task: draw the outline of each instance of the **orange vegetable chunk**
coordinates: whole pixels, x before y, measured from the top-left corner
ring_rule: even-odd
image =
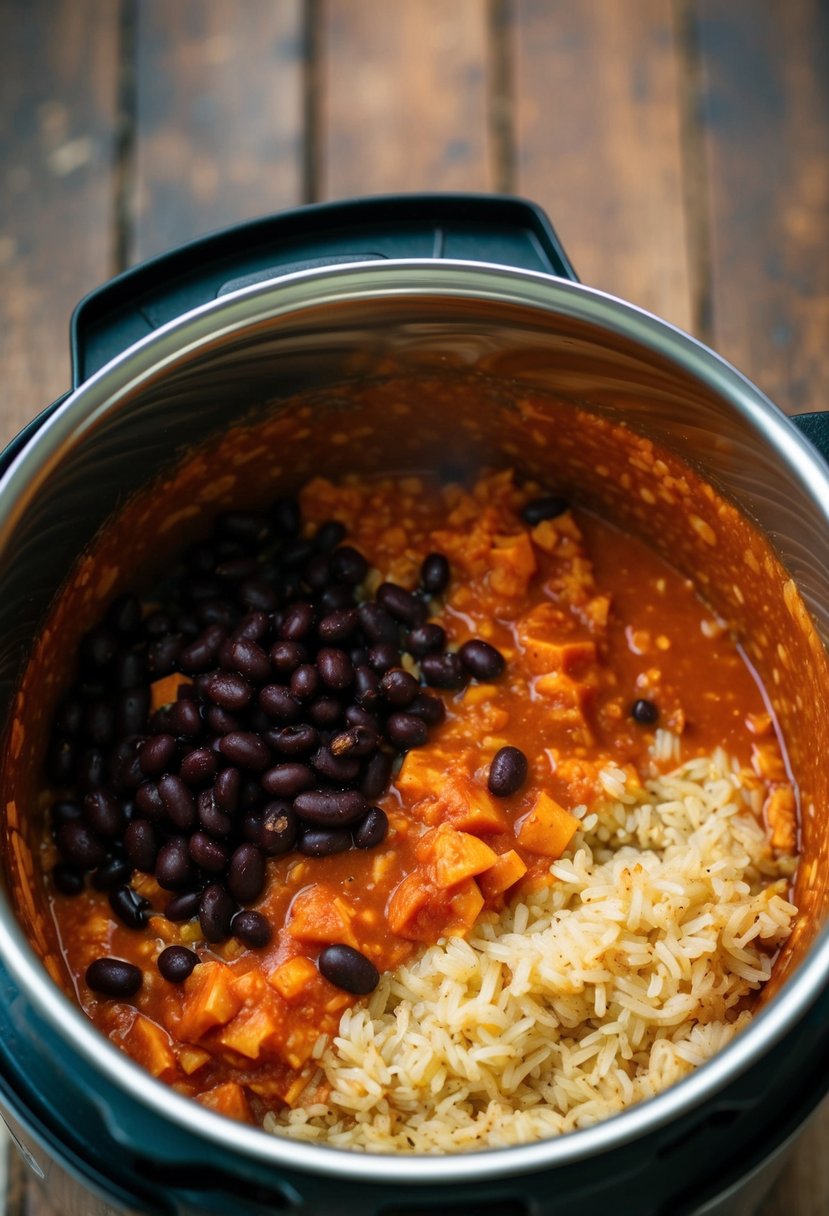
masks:
[[[298,893],[292,904],[288,926],[290,934],[295,938],[321,944],[342,943],[358,948],[358,944],[351,926],[353,910],[336,890],[323,882],[308,887]]]
[[[515,850],[509,850],[502,854],[491,868],[479,875],[477,881],[486,901],[492,901],[519,881],[527,872],[528,867]]]
[[[417,853],[420,859],[430,859],[432,876],[437,887],[447,889],[492,867],[499,856],[479,838],[468,833],[459,831],[448,825],[444,824],[427,833],[418,844]]]
[[[235,1082],[230,1081],[221,1084],[197,1096],[197,1100],[205,1106],[231,1118],[246,1122],[253,1122],[250,1106],[242,1086]]]
[[[155,681],[150,685],[151,699],[151,710],[154,711],[171,704],[177,700],[179,687],[192,684],[192,680],[188,676],[175,672],[167,676]]]
[[[243,998],[233,991],[234,974],[231,968],[218,961],[208,961],[197,967],[183,985],[183,1005],[177,1028],[178,1038],[195,1042],[209,1030],[230,1021],[242,1006]]]
[[[415,870],[405,877],[392,894],[389,900],[386,911],[387,919],[392,932],[407,938],[411,938],[411,930],[418,913],[425,907],[433,893],[427,877],[421,870]],[[416,936],[413,940],[418,940]]]
[[[318,974],[317,968],[311,960],[304,956],[297,956],[282,963],[271,972],[268,978],[269,982],[286,1001],[292,1002],[302,995],[307,986],[314,981]]]
[[[542,791],[537,797],[533,806],[522,822],[517,837],[519,844],[529,851],[553,858],[561,857],[579,826],[579,820],[546,793]]]
[[[125,1036],[125,1042],[131,1055],[146,1067],[153,1076],[165,1079],[174,1076],[176,1072],[176,1059],[171,1047],[171,1039],[167,1032],[144,1015],[138,1013],[131,1027]]]

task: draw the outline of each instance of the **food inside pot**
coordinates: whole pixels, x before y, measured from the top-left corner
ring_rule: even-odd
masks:
[[[220,512],[209,534],[180,553],[149,592],[120,594],[77,648],[75,678],[54,716],[47,759],[50,799],[41,855],[55,928],[78,1001],[104,1034],[157,1077],[216,1110],[277,1132],[351,1147],[443,1151],[523,1141],[584,1126],[657,1092],[711,1056],[742,1028],[797,913],[788,895],[797,851],[796,799],[771,706],[742,652],[690,583],[643,543],[543,486],[504,468],[458,485],[423,476],[316,478],[261,512]]]

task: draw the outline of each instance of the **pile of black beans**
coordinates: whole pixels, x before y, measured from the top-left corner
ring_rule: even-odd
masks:
[[[387,834],[387,815],[375,804],[388,787],[397,756],[428,741],[429,730],[445,719],[444,701],[424,688],[459,689],[471,678],[490,680],[502,673],[505,660],[495,648],[476,638],[451,653],[444,630],[428,618],[430,601],[444,593],[451,577],[448,560],[438,552],[426,557],[414,592],[386,581],[371,599],[357,595],[369,570],[364,556],[347,543],[344,525],[331,519],[306,538],[296,499],[283,498],[268,513],[234,512],[220,516],[209,539],[190,548],[151,597],[152,611],[131,594],[120,597],[79,646],[77,679],[55,717],[47,763],[49,782],[62,795],[51,809],[52,828],[61,859],[52,872],[55,887],[65,895],[81,893],[87,882],[108,893],[113,912],[127,926],[139,930],[155,910],[178,922],[198,917],[204,939],[213,944],[234,936],[251,947],[266,946],[272,931],[264,916],[249,908],[265,888],[267,858],[295,851],[313,857],[378,846]],[[163,909],[153,909],[130,883],[135,871],[152,874],[170,898]],[[173,703],[151,712],[151,683],[176,672],[186,676]],[[403,664],[406,654],[416,662],[420,680]]]

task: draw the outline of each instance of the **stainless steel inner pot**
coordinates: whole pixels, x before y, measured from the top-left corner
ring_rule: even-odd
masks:
[[[829,478],[824,462],[776,407],[722,359],[677,329],[617,299],[550,275],[483,263],[425,259],[372,261],[300,271],[229,293],[162,326],[97,372],[64,401],[17,456],[0,485],[0,686],[8,706],[35,630],[82,548],[120,504],[181,451],[244,418],[277,409],[297,391],[383,376],[391,363],[402,374],[480,373],[499,383],[505,410],[525,390],[537,390],[627,425],[680,455],[761,526],[796,582],[824,641],[829,633]],[[119,1201],[111,1177],[154,1169],[166,1211],[449,1212],[593,1211],[613,1197],[616,1212],[696,1211],[719,1192],[702,1165],[727,1128],[774,1084],[803,1085],[813,1106],[815,1051],[826,1048],[818,1014],[829,983],[829,938],[815,923],[804,960],[751,1026],[714,1060],[660,1096],[592,1128],[529,1146],[435,1158],[365,1155],[288,1142],[222,1119],[152,1079],[102,1037],[54,985],[27,941],[5,892],[0,901],[0,995],[9,1063],[0,1101],[41,1170],[64,1148],[61,1165],[108,1199],[100,1211],[126,1211],[130,1182],[121,1177]],[[430,459],[437,467],[499,459],[499,453],[473,450],[449,418]],[[807,1111],[802,1110],[763,1151],[754,1146],[717,1185],[725,1191],[776,1149]],[[672,1186],[674,1207],[644,1206],[648,1191],[663,1205]],[[331,450],[331,472],[342,468],[350,453]],[[135,1211],[153,1210],[147,1198],[132,1197]],[[697,1164],[692,1177],[685,1149],[691,1145]],[[812,1062],[797,1059],[797,1038]]]

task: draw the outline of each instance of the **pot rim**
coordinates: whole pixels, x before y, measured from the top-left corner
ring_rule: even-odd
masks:
[[[488,263],[455,260],[405,259],[355,263],[296,272],[225,295],[170,321],[120,354],[67,397],[18,455],[0,481],[0,560],[15,526],[45,480],[67,452],[106,415],[149,380],[193,358],[202,348],[259,323],[277,320],[326,304],[343,305],[374,299],[435,296],[516,305],[585,322],[629,340],[687,371],[748,420],[815,497],[829,528],[829,469],[786,416],[739,371],[701,342],[650,312],[596,289],[541,273]],[[530,1144],[436,1156],[369,1153],[301,1142],[231,1122],[159,1082],[109,1042],[50,978],[18,923],[4,892],[0,892],[0,957],[45,1023],[97,1070],[145,1110],[214,1145],[243,1154],[263,1165],[354,1181],[419,1185],[481,1181],[571,1164],[623,1146],[674,1121],[737,1079],[793,1028],[825,988],[829,974],[829,925],[820,932],[805,962],[744,1031],[710,1061],[667,1090],[593,1126]],[[129,1112],[118,1110],[119,1139],[128,1132]]]

